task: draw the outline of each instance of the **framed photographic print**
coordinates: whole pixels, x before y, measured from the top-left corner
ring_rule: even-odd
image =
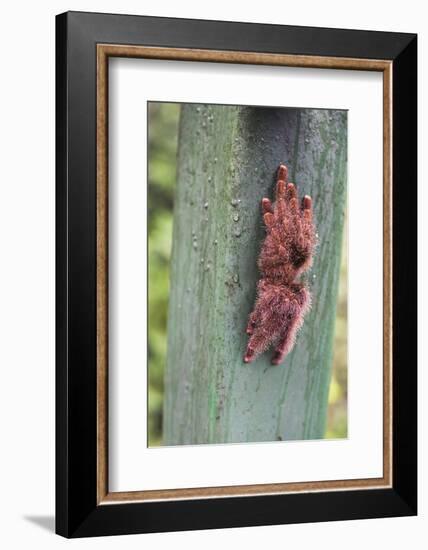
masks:
[[[414,515],[417,509],[416,328],[416,35],[408,34],[70,12],[56,16],[57,226],[56,518],[58,534],[73,537]]]

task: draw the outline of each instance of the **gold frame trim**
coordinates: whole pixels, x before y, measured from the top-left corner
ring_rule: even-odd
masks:
[[[206,498],[217,498],[286,493],[384,488],[392,487],[392,178],[392,62],[383,60],[368,60],[356,58],[345,58],[194,49],[98,44],[97,49],[97,505],[105,505],[115,503]],[[251,485],[120,492],[109,492],[108,487],[108,61],[109,57],[126,57],[154,59],[304,67],[350,70],[379,71],[383,73],[383,280],[384,287],[383,306],[383,474],[382,478],[290,483],[260,484]]]

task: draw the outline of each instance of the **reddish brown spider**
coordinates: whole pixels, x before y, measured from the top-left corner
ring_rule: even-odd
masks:
[[[288,171],[286,165],[280,164],[278,171],[276,190],[276,200],[273,205],[269,199],[263,197],[262,204],[263,217],[266,228],[266,237],[262,246],[258,262],[261,277],[257,286],[257,298],[253,312],[250,314],[247,332],[250,336],[244,360],[247,364],[252,361],[272,344],[276,345],[271,364],[279,365],[293,347],[297,331],[303,323],[304,316],[310,306],[311,298],[310,293],[303,283],[295,281],[297,277],[311,266],[313,250],[315,245],[315,233],[312,218],[312,202],[309,196],[305,195],[299,208],[297,193],[294,183],[287,183]]]

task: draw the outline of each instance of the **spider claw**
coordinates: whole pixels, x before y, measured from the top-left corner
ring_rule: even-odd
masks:
[[[273,213],[273,209],[271,201],[267,198],[263,198],[262,201],[262,209],[263,213]]]
[[[268,212],[266,213],[265,213],[263,217],[265,224],[267,227],[271,227],[273,224],[274,220],[274,216],[272,213]]]
[[[253,361],[254,357],[254,350],[253,350],[250,348],[248,348],[245,355],[243,359],[244,363],[249,363]]]
[[[278,352],[272,357],[271,362],[271,364],[277,366],[282,362],[282,355]]]
[[[306,195],[305,195],[302,200],[302,209],[303,219],[306,225],[308,230],[312,229],[311,228],[312,214],[312,200],[310,196]]]
[[[288,171],[287,167],[283,164],[280,164],[279,168],[278,169],[277,180],[281,180],[285,182],[287,181],[288,175]]]
[[[310,196],[309,195],[305,195],[302,200],[302,209],[305,210],[310,210],[312,207],[312,200]]]

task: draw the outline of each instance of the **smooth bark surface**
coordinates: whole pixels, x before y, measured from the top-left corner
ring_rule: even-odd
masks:
[[[331,369],[337,293],[346,194],[347,112],[343,111],[185,105],[182,109],[180,128],[177,184],[174,211],[174,226],[168,330],[168,353],[165,380],[164,441],[165,445],[286,440],[320,438],[324,436]],[[281,161],[289,167],[290,181],[295,182],[300,196],[307,193],[313,197],[315,223],[319,239],[312,269],[305,276],[312,293],[312,306],[298,335],[295,347],[280,366],[271,366],[272,348],[249,366],[242,361],[248,338],[245,332],[248,315],[253,308],[258,277],[257,259],[264,236],[260,205],[262,197],[273,197],[276,169]]]

